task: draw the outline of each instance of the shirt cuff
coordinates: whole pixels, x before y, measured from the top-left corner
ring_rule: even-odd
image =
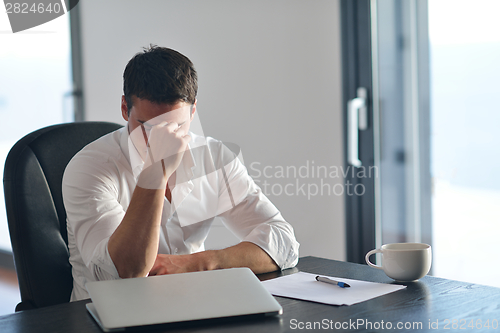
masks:
[[[300,244],[295,239],[293,235],[291,237],[283,231],[276,227],[268,225],[261,225],[252,231],[243,241],[251,242],[258,246],[268,254],[274,261],[281,270],[285,269],[295,267],[299,259],[298,257]]]
[[[108,244],[109,238],[106,238],[99,243],[96,247],[93,255],[88,267],[93,276],[96,281],[109,280],[120,279],[119,275],[113,262],[109,254],[108,248]]]

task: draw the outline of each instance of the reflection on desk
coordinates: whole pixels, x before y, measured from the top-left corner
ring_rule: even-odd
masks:
[[[266,318],[247,317],[230,320],[214,320],[192,323],[170,324],[146,328],[148,332],[289,332],[307,328],[324,329],[341,329],[348,331],[368,332],[390,330],[395,331],[412,330],[422,332],[437,332],[447,328],[451,331],[458,330],[462,324],[466,331],[500,331],[499,323],[500,315],[500,288],[496,288],[426,276],[417,282],[405,283],[406,289],[350,306],[334,306],[285,298],[275,297],[285,310],[282,316]],[[86,311],[85,305],[89,300],[82,301],[26,311],[0,317],[0,333],[43,332],[52,333],[63,332],[102,332]],[[396,283],[382,272],[363,265],[312,257],[303,257],[295,268],[279,272],[273,272],[259,275],[261,281],[301,271],[317,274],[384,283]],[[486,329],[485,324],[490,325],[490,330]]]

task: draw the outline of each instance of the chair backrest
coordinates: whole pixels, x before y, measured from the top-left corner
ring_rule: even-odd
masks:
[[[16,311],[69,302],[73,284],[69,255],[66,222],[66,214],[62,198],[62,177],[67,164],[76,153],[89,143],[104,135],[121,127],[119,124],[103,122],[80,122],[55,125],[40,129],[27,135],[16,143],[7,156],[4,172],[4,191],[7,215],[15,265],[18,278],[22,302],[16,307]]]

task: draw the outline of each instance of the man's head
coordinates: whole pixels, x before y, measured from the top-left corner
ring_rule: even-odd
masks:
[[[124,94],[122,98],[122,116],[128,123],[129,132],[133,131],[142,124],[150,125],[164,121],[169,123],[174,122],[189,130],[189,126],[196,110],[197,74],[192,63],[188,58],[176,51],[167,48],[151,45],[142,52],[135,55],[126,66],[124,73]]]
[[[189,104],[195,104],[198,86],[197,79],[197,74],[192,62],[188,58],[176,51],[166,48],[152,45],[148,48],[145,48],[143,52],[137,54],[130,60],[125,69],[123,76],[123,83],[124,97],[126,104],[128,116],[133,105],[133,96],[158,104],[167,104],[172,105],[182,102]]]

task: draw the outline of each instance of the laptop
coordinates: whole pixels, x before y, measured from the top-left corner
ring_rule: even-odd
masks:
[[[87,309],[104,332],[120,331],[130,327],[191,321],[261,314],[266,316],[282,314],[282,307],[265,288],[249,268],[233,268],[227,269],[127,279],[106,281],[87,282],[86,287],[93,302],[87,304]]]

